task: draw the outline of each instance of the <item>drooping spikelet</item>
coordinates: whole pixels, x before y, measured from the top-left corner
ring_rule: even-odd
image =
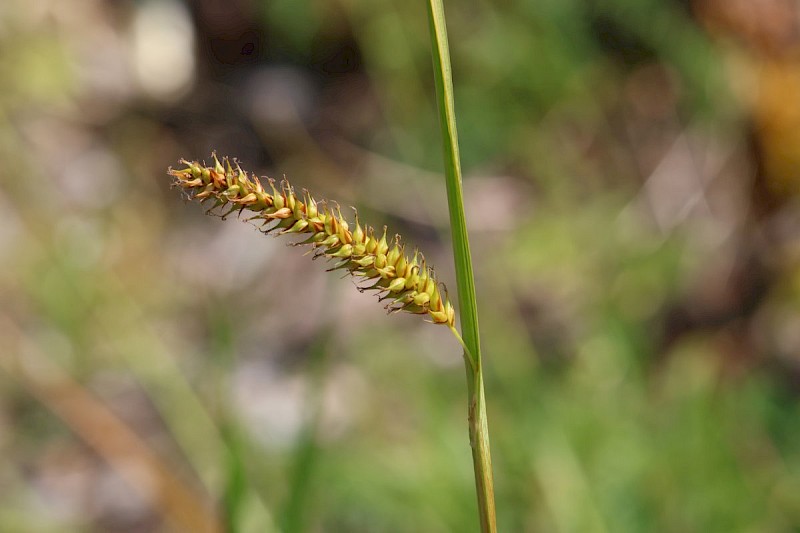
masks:
[[[385,227],[379,238],[372,227],[361,225],[356,214],[354,230],[341,214],[339,207],[331,208],[324,202],[316,202],[306,190],[299,196],[286,180],[277,188],[271,178],[266,189],[257,177],[246,172],[235,162],[235,169],[226,157],[224,167],[214,154],[214,166],[209,167],[197,162],[181,161],[185,168],[167,171],[175,180],[175,185],[187,190],[193,198],[202,202],[214,201],[213,209],[228,209],[224,216],[235,211],[241,213],[246,210],[254,214],[248,219],[261,224],[261,229],[265,234],[276,230],[281,234],[304,234],[308,238],[295,244],[311,246],[315,251],[315,257],[322,256],[337,262],[331,270],[343,269],[365,281],[360,290],[376,290],[381,296],[380,301],[388,300],[387,310],[428,315],[433,323],[453,326],[455,314],[442,285],[436,280],[434,270],[426,265],[424,257],[416,250],[412,257],[408,257],[398,235],[389,245]]]

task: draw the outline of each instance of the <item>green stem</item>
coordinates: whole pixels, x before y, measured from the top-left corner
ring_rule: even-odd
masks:
[[[455,335],[464,347],[468,388],[468,418],[481,528],[482,532],[496,532],[495,506],[487,418],[483,380],[475,289],[464,210],[461,173],[454,105],[452,79],[444,11],[442,0],[428,0],[428,6],[436,93],[443,141],[447,194],[455,262],[462,336],[453,328]]]

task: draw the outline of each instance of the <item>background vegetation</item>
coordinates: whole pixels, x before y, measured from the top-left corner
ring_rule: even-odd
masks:
[[[448,332],[406,316],[384,316],[376,302],[281,241],[265,238],[245,224],[209,219],[171,190],[164,169],[181,157],[206,158],[212,149],[238,157],[252,168],[357,207],[373,225],[385,223],[424,250],[442,279],[454,287],[425,6],[415,2],[359,1],[4,0],[0,5],[0,432],[0,521],[3,531],[195,531],[216,505],[220,527],[238,531],[472,531],[477,523],[464,409],[463,370],[459,348]],[[466,193],[482,328],[499,523],[501,531],[610,532],[786,532],[800,529],[800,173],[800,8],[794,0],[527,0],[447,4]]]

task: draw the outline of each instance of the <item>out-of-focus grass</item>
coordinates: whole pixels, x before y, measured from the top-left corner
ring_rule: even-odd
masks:
[[[290,531],[473,531],[475,512],[468,443],[463,432],[463,375],[458,348],[445,333],[405,317],[384,317],[375,303],[296,251],[236,223],[207,219],[168,190],[163,170],[180,156],[202,157],[216,147],[344,203],[358,205],[373,224],[385,220],[425,251],[443,279],[452,280],[444,239],[444,194],[429,187],[439,157],[424,11],[412,3],[264,4],[261,9],[214,12],[210,2],[193,3],[184,24],[196,31],[197,69],[185,93],[148,93],[135,74],[130,21],[149,4],[9,0],[0,5],[0,314],[20,335],[0,339],[2,349],[23,361],[45,356],[111,409],[202,502],[216,501],[220,520],[242,531],[263,531],[274,523]],[[701,17],[678,1],[517,2],[506,5],[448,5],[467,198],[483,330],[500,529],[506,531],[790,531],[800,526],[800,435],[797,429],[798,280],[796,199],[753,193],[771,186],[758,155],[792,157],[792,144],[760,149],[772,140],[747,124],[792,119],[757,110],[780,108],[749,100],[763,56],[740,38],[706,33]],[[0,391],[0,524],[19,531],[153,531],[168,528],[144,481],[132,489],[88,443],[33,398],[32,389],[3,372]],[[248,56],[238,38],[247,27],[263,38]],[[781,58],[769,70],[792,69],[792,59]]]

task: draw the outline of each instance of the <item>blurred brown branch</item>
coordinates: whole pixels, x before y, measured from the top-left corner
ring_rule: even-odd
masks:
[[[222,531],[218,520],[211,508],[208,496],[200,494],[175,477],[168,466],[153,452],[147,444],[99,400],[40,352],[34,349],[26,349],[24,359],[20,355],[22,346],[26,343],[25,334],[9,317],[0,315],[0,368],[17,381],[46,407],[60,418],[81,438],[101,456],[136,490],[155,505],[176,530],[209,533]]]

